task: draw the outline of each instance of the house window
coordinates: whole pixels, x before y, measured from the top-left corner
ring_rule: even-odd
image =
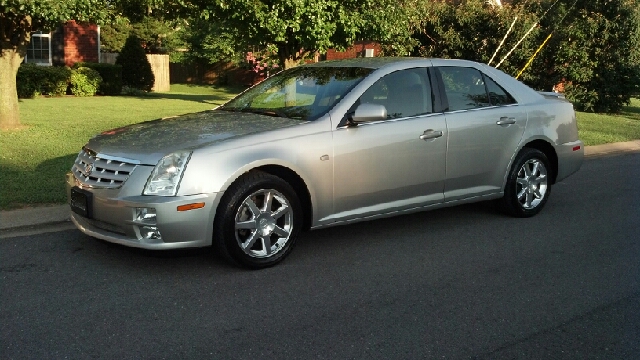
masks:
[[[25,59],[25,63],[34,63],[40,65],[52,65],[51,46],[51,34],[49,33],[35,32],[37,33],[32,33],[30,42],[27,49],[27,53]]]

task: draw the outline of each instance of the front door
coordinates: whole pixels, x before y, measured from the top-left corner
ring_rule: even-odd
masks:
[[[382,77],[363,94],[356,104],[373,103],[385,105],[388,115],[388,120],[361,124],[355,127],[342,127],[334,130],[334,220],[339,221],[404,210],[443,202],[447,131],[444,114],[433,113],[430,81],[425,67],[394,72]]]

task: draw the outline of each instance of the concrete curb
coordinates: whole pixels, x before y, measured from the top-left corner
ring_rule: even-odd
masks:
[[[614,143],[592,146],[585,146],[585,158],[616,155],[627,153],[633,153],[640,152],[640,140],[634,140],[634,141]]]
[[[10,232],[41,226],[47,226],[69,222],[69,206],[65,204],[63,205],[41,206],[16,210],[4,211],[0,211],[0,233]],[[628,153],[640,153],[640,140],[616,143],[585,147],[585,158],[593,158],[597,157],[618,155]]]
[[[69,206],[65,204],[63,205],[44,206],[27,208],[16,210],[4,211],[0,211],[0,231],[16,230],[24,228],[42,225],[46,225],[65,222],[69,221]]]

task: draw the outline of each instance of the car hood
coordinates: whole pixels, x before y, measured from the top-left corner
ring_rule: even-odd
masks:
[[[96,136],[89,141],[86,147],[99,154],[133,160],[142,164],[154,165],[164,156],[172,152],[180,150],[192,150],[245,135],[268,131],[299,124],[300,120],[249,113],[232,112],[217,110],[208,111],[149,121],[106,131]]]

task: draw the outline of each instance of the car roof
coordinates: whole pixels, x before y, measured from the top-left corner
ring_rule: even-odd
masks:
[[[309,67],[360,67],[365,68],[378,69],[387,65],[411,61],[419,61],[430,60],[426,58],[410,57],[373,57],[369,58],[357,58],[338,60],[333,60],[323,61],[316,63],[312,63],[303,65]]]
[[[422,58],[420,57],[373,57],[371,58],[357,58],[338,60],[321,61],[317,63],[311,63],[302,65],[306,67],[357,67],[375,69],[379,69],[384,67],[405,66],[418,66],[431,65],[431,60],[436,60],[440,63],[444,62],[448,63],[452,66],[471,65],[471,64],[478,65],[478,63],[472,61],[459,59]]]

